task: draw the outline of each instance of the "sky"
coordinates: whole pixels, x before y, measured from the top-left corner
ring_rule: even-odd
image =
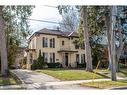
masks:
[[[43,6],[45,5],[40,6],[42,5],[38,5],[34,7],[36,8],[33,9],[33,12],[31,16],[30,15],[30,19],[44,20],[48,21],[57,22],[59,23],[62,19],[61,15],[59,13],[58,9],[53,7]],[[30,24],[29,22],[30,26],[30,28],[33,32],[33,33],[39,30],[44,28],[48,28],[52,29],[60,25],[56,24],[43,22],[35,21],[30,20]]]

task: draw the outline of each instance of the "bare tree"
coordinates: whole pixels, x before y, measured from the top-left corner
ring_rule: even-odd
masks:
[[[111,35],[110,33],[111,37],[111,43],[110,41],[111,48],[111,52],[112,50],[111,55],[111,62],[112,60],[111,71],[112,71],[111,74],[112,76],[111,77],[113,81],[116,81],[117,80],[116,75],[116,52],[115,39],[115,34],[114,27],[116,23],[116,17],[117,7],[115,6],[111,6],[110,9],[110,30],[109,28]]]
[[[91,49],[89,41],[89,34],[88,21],[87,22],[88,17],[87,10],[87,6],[82,6],[81,9],[81,15],[83,22],[84,34],[84,38],[85,50],[85,54],[86,68],[87,71],[92,71],[93,69],[92,62]]]
[[[58,6],[59,13],[60,13],[62,17],[62,21],[60,23],[60,29],[64,31],[68,31],[71,32],[75,31],[76,33],[79,23],[79,12],[77,8],[76,7],[76,6],[63,5],[59,5],[61,6]]]

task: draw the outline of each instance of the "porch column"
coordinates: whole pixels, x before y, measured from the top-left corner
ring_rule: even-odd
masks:
[[[62,66],[65,67],[66,67],[65,62],[65,53],[63,51],[62,56]]]
[[[69,63],[72,68],[71,57],[71,52],[70,55],[70,63]]]

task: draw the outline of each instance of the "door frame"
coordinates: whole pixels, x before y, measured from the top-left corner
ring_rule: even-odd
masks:
[[[68,53],[65,53],[65,65],[67,68],[69,64],[69,60]]]

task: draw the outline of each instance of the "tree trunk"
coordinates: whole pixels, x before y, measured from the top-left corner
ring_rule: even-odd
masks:
[[[123,39],[123,33],[122,35],[121,30],[119,30],[119,38],[120,38],[119,42],[120,46],[119,47],[116,51],[116,56],[117,54],[116,61],[116,71],[119,71],[119,67],[118,67],[120,56],[122,52],[124,44]]]
[[[116,75],[116,53],[115,40],[115,33],[114,28],[116,21],[116,10],[117,10],[116,6],[112,6],[110,9],[110,24],[111,22],[110,26],[111,24],[110,28],[111,38],[111,44],[110,42],[111,46],[111,52],[112,50],[111,55],[111,59],[112,63],[111,68],[111,75],[112,81],[116,81],[117,80]]]
[[[110,26],[111,22],[110,24],[110,17],[108,13],[107,12],[106,18],[105,16],[107,30],[106,33],[108,44],[108,58],[109,64],[108,68],[111,69],[112,62],[111,59],[111,46],[110,41],[111,41],[110,28],[111,24]],[[106,8],[106,12],[108,10],[107,6]]]
[[[8,70],[7,58],[7,54],[6,41],[5,30],[4,32],[5,28],[5,24],[4,20],[2,16],[3,13],[2,12],[3,6],[0,6],[0,46],[1,60],[1,72],[2,76],[7,76]]]
[[[87,19],[88,15],[87,14],[87,7],[85,6],[83,6],[81,10],[81,15],[83,20],[84,34],[84,38],[85,50],[85,54],[86,68],[87,71],[92,71],[93,69],[92,62],[91,49],[89,41],[89,32]]]

